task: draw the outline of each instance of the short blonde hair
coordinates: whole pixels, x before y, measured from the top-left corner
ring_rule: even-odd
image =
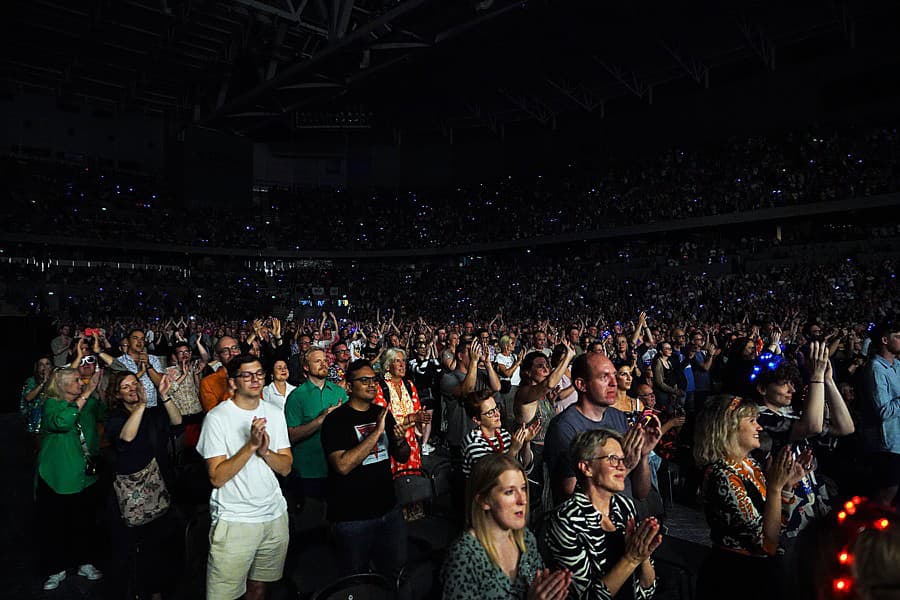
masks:
[[[616,440],[621,446],[623,442],[622,435],[617,432],[607,429],[600,428],[592,430],[584,431],[576,435],[570,445],[569,453],[573,470],[579,482],[583,483],[585,478],[584,474],[579,467],[579,463],[590,461],[595,456],[598,449],[603,447],[607,444],[609,440]]]
[[[80,374],[78,370],[73,368],[66,367],[64,368],[60,368],[54,371],[46,390],[44,396],[48,398],[63,399],[63,391],[64,379],[69,377],[74,378],[80,377]]]
[[[694,457],[697,464],[701,468],[720,460],[727,459],[733,451],[733,438],[739,427],[742,419],[750,417],[756,417],[759,413],[759,409],[755,402],[745,399],[729,395],[721,395],[709,399],[706,407],[698,417],[694,437]]]

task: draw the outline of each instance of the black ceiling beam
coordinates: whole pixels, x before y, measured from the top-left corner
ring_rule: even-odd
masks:
[[[350,47],[354,44],[369,37],[371,33],[427,3],[431,0],[408,0],[380,17],[360,26],[348,35],[333,43],[316,53],[310,58],[285,68],[276,76],[259,84],[254,88],[224,105],[205,118],[201,120],[201,124],[207,124],[231,112],[241,109],[263,94],[286,84],[312,67]]]

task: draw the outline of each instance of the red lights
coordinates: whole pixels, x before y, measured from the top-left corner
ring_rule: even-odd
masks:
[[[881,530],[883,530],[887,528],[890,524],[889,520],[885,518],[881,518],[883,519],[876,520],[874,524],[875,527]]]
[[[847,515],[848,514],[844,511],[840,511],[837,515],[837,520],[841,523],[846,519]]]
[[[851,502],[856,505],[858,505],[862,503],[864,499],[859,496],[855,496],[851,498]]]
[[[840,578],[834,580],[833,585],[834,591],[839,592],[848,592],[851,587],[851,578]]]

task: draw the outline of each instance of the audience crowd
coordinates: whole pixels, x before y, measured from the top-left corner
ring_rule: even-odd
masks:
[[[51,551],[42,554],[46,591],[59,587],[71,566],[87,579],[102,579],[94,544],[81,543],[97,509],[109,505],[111,590],[138,583],[146,593],[169,593],[178,579],[151,576],[178,534],[170,506],[189,501],[182,490],[202,487],[202,475],[183,467],[205,462],[213,523],[206,584],[209,598],[263,597],[267,583],[281,579],[289,536],[288,509],[300,497],[322,500],[347,574],[370,569],[396,577],[406,558],[405,524],[426,514],[421,504],[400,505],[392,480],[422,471],[423,458],[435,452],[450,458],[454,515],[466,518],[462,537],[448,549],[441,582],[447,598],[610,598],[626,587],[634,597],[652,598],[660,581],[652,557],[665,535],[666,504],[660,480],[680,471],[685,503],[699,498],[705,508],[714,550],[700,574],[696,597],[717,595],[731,573],[755,569],[785,589],[813,589],[813,581],[798,581],[795,547],[805,530],[841,522],[865,502],[850,496],[868,495],[895,529],[900,406],[900,328],[892,316],[896,286],[884,271],[862,271],[852,262],[817,285],[827,272],[811,268],[803,287],[784,280],[778,303],[763,289],[773,278],[740,280],[711,289],[728,307],[704,312],[705,297],[659,298],[652,288],[632,288],[645,294],[644,303],[614,303],[598,316],[560,307],[559,317],[465,317],[451,321],[386,309],[342,319],[327,311],[311,321],[252,315],[239,321],[208,318],[111,319],[59,324],[59,331],[23,386],[20,409],[40,445],[37,497]],[[132,576],[126,560],[136,544],[146,559]],[[657,302],[663,311],[625,312],[648,302]],[[624,287],[611,280],[604,291],[621,297]]]
[[[900,160],[897,129],[884,129],[812,130],[779,135],[733,139],[699,148],[671,148],[652,156],[628,157],[618,154],[596,159],[597,164],[574,164],[560,173],[536,174],[530,179],[510,177],[493,182],[450,189],[425,190],[312,188],[294,191],[264,186],[246,206],[177,208],[161,184],[145,176],[102,172],[95,169],[6,159],[10,198],[0,211],[4,231],[61,236],[72,239],[142,242],[167,245],[292,250],[353,250],[438,248],[496,241],[525,240],[539,236],[595,230],[831,200],[849,200],[895,191],[900,187]],[[328,227],[309,217],[311,209],[329,206]],[[194,223],[206,223],[199,236]]]
[[[897,321],[896,223],[885,222],[848,231],[836,226],[798,233],[622,240],[578,248],[398,262],[301,262],[205,258],[192,265],[152,266],[140,253],[92,247],[81,256],[94,264],[61,266],[49,258],[2,261],[5,300],[53,319],[58,329],[23,380],[19,409],[37,452],[35,483],[43,590],[52,593],[72,574],[103,583],[109,597],[171,597],[183,583],[184,514],[209,514],[205,594],[210,599],[261,598],[282,577],[298,507],[305,501],[321,502],[343,574],[374,571],[394,581],[408,570],[407,528],[439,508],[409,495],[408,482],[439,461],[450,465],[446,512],[458,535],[444,551],[436,589],[444,598],[545,600],[633,598],[648,600],[674,588],[659,558],[673,502],[703,507],[712,547],[697,577],[695,597],[780,598],[891,598],[900,587],[896,568],[887,568],[900,552],[897,508],[900,473],[900,327]],[[153,182],[54,165],[6,163],[13,185],[3,215],[5,230],[77,239],[252,248],[352,249],[440,247],[537,236],[886,193],[900,188],[895,129],[734,140],[702,151],[675,148],[651,160],[607,163],[602,173],[574,165],[568,174],[444,191],[268,190],[247,213],[173,213]],[[299,211],[328,204],[333,214],[329,227]],[[838,250],[864,239],[866,253]]]

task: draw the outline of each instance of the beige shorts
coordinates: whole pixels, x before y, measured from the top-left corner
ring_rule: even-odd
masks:
[[[286,512],[281,516],[269,522],[255,523],[231,522],[220,519],[210,529],[210,546],[207,571],[207,600],[234,600],[246,593],[246,579],[263,582],[273,582],[281,579],[289,542],[288,516]]]

